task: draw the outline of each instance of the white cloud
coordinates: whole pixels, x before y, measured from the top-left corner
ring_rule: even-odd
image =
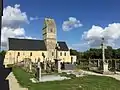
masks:
[[[21,25],[22,24],[29,23],[28,19],[28,15],[27,17],[26,12],[22,12],[20,9],[20,5],[16,4],[16,5],[13,6],[15,7],[9,6],[7,6],[7,7],[3,9],[2,26],[1,35],[1,45],[2,43],[1,47],[2,46],[1,48],[3,49],[7,49],[8,42],[7,44],[8,40],[9,36],[11,38],[23,38],[32,39],[36,39],[29,36],[27,36],[26,37],[24,28],[20,27]]]
[[[68,31],[73,29],[76,28],[83,26],[79,20],[78,20],[74,17],[69,17],[69,20],[68,21],[64,21],[62,25],[62,29],[65,31]]]
[[[30,17],[30,19],[31,21],[35,20],[39,20],[40,18],[39,19],[36,15],[36,17]]]
[[[115,47],[119,45],[116,44],[120,43],[115,41],[119,39],[120,39],[120,23],[112,23],[114,24],[109,24],[107,27],[103,28],[102,27],[93,25],[92,28],[87,31],[83,33],[82,38],[87,41],[90,46],[93,47],[97,47],[101,45],[101,38],[104,37],[105,38],[105,42],[108,46],[109,45],[113,46],[113,48],[117,48]]]
[[[3,19],[2,25],[3,27],[6,26],[10,27],[15,28],[19,26],[24,23],[29,23],[28,18],[26,14],[26,12],[21,12],[20,7],[20,6],[21,5],[18,4],[14,5],[14,7],[8,6],[7,7],[3,9],[3,14],[2,21]]]

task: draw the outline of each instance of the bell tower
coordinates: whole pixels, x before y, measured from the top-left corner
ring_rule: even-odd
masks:
[[[45,42],[47,48],[48,54],[48,58],[49,60],[53,60],[55,57],[55,51],[56,41],[57,43],[56,38],[56,25],[54,19],[49,18],[45,18],[44,22],[43,33],[43,39]]]

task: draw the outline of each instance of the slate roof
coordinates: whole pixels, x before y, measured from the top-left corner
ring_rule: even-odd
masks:
[[[26,39],[22,39],[12,38],[8,38],[9,42],[9,50],[22,50],[29,51],[27,50],[31,51],[30,50],[34,51],[38,50],[37,51],[41,50],[46,51],[47,50],[46,47],[44,40],[40,40]],[[58,44],[60,48],[57,50],[62,51],[68,51],[69,50],[66,43],[62,41],[58,41]]]
[[[65,42],[61,42],[59,41],[57,42],[60,48],[60,49],[57,50],[61,51],[68,51],[69,50],[67,44]]]
[[[9,50],[34,50],[32,51],[41,50],[46,51],[47,50],[45,44],[43,40],[39,40],[27,39],[21,39],[13,38],[9,38]]]

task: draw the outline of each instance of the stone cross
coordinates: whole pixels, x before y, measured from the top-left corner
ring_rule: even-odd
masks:
[[[39,71],[39,81],[41,81],[41,68],[40,61],[38,61],[38,65]]]
[[[58,43],[57,43],[55,48],[56,50],[56,59],[55,59],[57,63],[57,66],[58,72],[61,72],[61,61],[62,60],[58,59],[58,52],[57,52],[59,48],[60,50],[60,47]]]
[[[103,72],[108,72],[108,64],[106,60],[105,62],[105,47],[104,42],[104,38],[102,38],[102,52],[103,64]]]

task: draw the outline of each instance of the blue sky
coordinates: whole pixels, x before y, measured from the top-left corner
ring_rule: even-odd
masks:
[[[37,17],[42,19],[33,20],[28,24],[23,24],[19,26],[23,28],[24,28],[26,34],[24,35],[34,37],[32,38],[42,39],[42,35],[43,19],[45,17],[49,17],[54,18],[57,26],[57,39],[66,41],[69,47],[82,51],[86,50],[87,49],[93,45],[97,40],[98,42],[97,36],[94,36],[95,33],[87,33],[90,32],[95,32],[96,29],[97,33],[99,33],[96,35],[100,36],[101,33],[98,32],[107,30],[105,31],[112,32],[109,30],[116,28],[116,23],[119,28],[120,19],[120,0],[4,0],[4,8],[6,8],[8,6],[14,7],[15,4],[19,4],[20,5],[19,10],[20,8],[21,12],[26,12],[28,19],[28,21],[30,17]],[[71,28],[73,29],[68,29],[67,31],[63,30],[63,28],[62,26],[64,22],[69,20],[70,17],[72,17],[79,21],[82,26],[76,27]],[[117,48],[119,47],[119,43],[117,41],[116,43],[116,39],[112,38],[112,39],[107,40],[107,41],[109,45],[113,45],[113,47]],[[93,43],[90,38],[91,38],[95,41]],[[115,35],[111,37],[114,37],[118,31],[113,33],[115,33]],[[87,37],[91,35],[95,37]],[[120,35],[116,35],[118,36],[117,40],[118,40]],[[111,28],[109,29],[105,29],[106,27]],[[100,26],[102,29],[102,30],[99,28]],[[112,24],[110,27],[109,24]],[[94,26],[97,28],[97,29],[94,28]],[[87,34],[83,33],[86,32]],[[84,36],[84,37],[81,36],[85,35]],[[88,40],[83,40],[86,39]]]

